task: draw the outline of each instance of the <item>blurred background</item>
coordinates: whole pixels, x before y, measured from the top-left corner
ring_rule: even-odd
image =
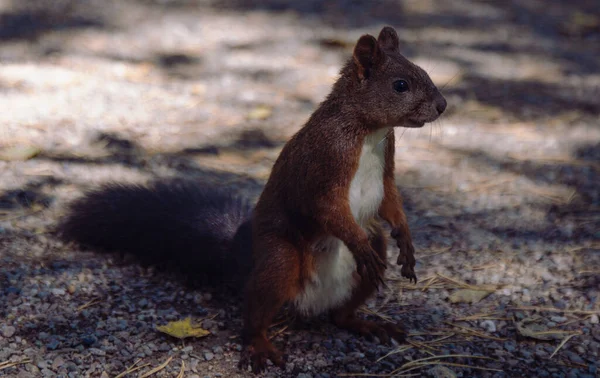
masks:
[[[254,198],[258,195],[283,144],[300,128],[327,93],[357,40],[364,32],[376,35],[384,24],[397,28],[403,54],[426,70],[448,100],[448,109],[441,119],[420,129],[397,129],[396,174],[420,256],[419,276],[425,279],[426,290],[398,281],[396,303],[414,306],[416,314],[402,318],[409,327],[445,327],[431,313],[455,314],[500,311],[506,319],[513,317],[510,307],[537,306],[584,311],[567,320],[586,351],[570,349],[568,343],[551,362],[547,358],[557,345],[552,343],[539,361],[561,372],[588,373],[600,345],[588,325],[599,308],[600,220],[600,2],[593,0],[528,0],[486,1],[464,0],[335,0],[331,1],[253,0],[0,0],[0,284],[17,291],[0,291],[0,312],[18,327],[21,302],[9,305],[30,291],[74,285],[57,303],[78,305],[93,296],[94,279],[73,284],[69,276],[86,273],[118,275],[119,286],[127,287],[129,270],[104,274],[104,258],[78,254],[56,242],[48,233],[68,201],[105,181],[142,182],[159,177],[182,177],[233,187]],[[473,285],[492,285],[497,289],[482,307],[467,307],[446,302],[454,287],[439,274]],[[501,337],[515,338],[510,320],[499,320],[493,328]],[[511,368],[524,372],[533,357],[519,356]],[[519,354],[500,342],[505,357]],[[22,339],[34,343],[39,337],[32,333]],[[36,313],[40,328],[47,319]],[[400,356],[397,362],[385,372],[403,364]],[[56,269],[42,270],[58,261]],[[10,350],[23,351],[19,343]]]

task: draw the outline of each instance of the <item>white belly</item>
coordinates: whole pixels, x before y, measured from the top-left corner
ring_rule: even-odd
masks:
[[[331,237],[319,242],[315,247],[316,264],[317,268],[311,280],[307,282],[302,292],[296,297],[294,304],[299,311],[306,314],[317,314],[336,307],[349,299],[358,281],[355,261],[351,253],[343,242],[336,238]],[[386,142],[385,138],[390,129],[386,128],[377,131],[366,137],[362,149],[358,168],[352,180],[349,193],[349,200],[352,213],[358,224],[365,228],[367,224],[377,213],[384,195],[383,174],[385,159],[384,154]]]

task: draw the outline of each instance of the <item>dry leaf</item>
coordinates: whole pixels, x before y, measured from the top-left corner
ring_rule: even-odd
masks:
[[[494,291],[486,290],[461,289],[457,290],[450,295],[449,299],[451,303],[476,303],[483,299],[492,293]]]
[[[549,329],[546,325],[546,320],[539,316],[532,316],[534,317],[527,318],[515,323],[517,331],[523,336],[535,339],[548,341],[549,340],[554,340],[563,339],[567,335],[573,334],[576,332],[557,329]]]
[[[0,148],[0,160],[11,161],[22,161],[30,159],[36,156],[41,150],[37,147],[26,145],[15,145],[10,147]]]
[[[271,116],[272,112],[272,108],[266,105],[262,105],[255,108],[248,113],[247,118],[251,120],[262,120],[266,119]]]
[[[163,326],[157,326],[157,330],[161,332],[177,338],[182,339],[192,337],[204,337],[210,334],[209,331],[202,328],[198,325],[192,324],[192,319],[188,317],[182,320],[170,322]]]

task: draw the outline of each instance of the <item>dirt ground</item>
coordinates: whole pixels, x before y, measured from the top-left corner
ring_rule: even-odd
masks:
[[[417,286],[401,278],[396,267],[388,269],[386,289],[363,309],[365,317],[402,323],[411,331],[406,345],[384,346],[336,329],[324,319],[294,319],[284,313],[272,330],[274,343],[289,356],[285,370],[270,369],[265,376],[306,377],[361,376],[505,377],[599,377],[600,349],[600,2],[580,0],[510,0],[501,2],[422,0],[253,1],[249,0],[28,0],[0,0],[0,377],[91,377],[140,376],[231,377],[248,375],[235,369],[239,355],[240,306],[218,291],[189,289],[174,277],[61,243],[51,233],[67,202],[105,181],[142,182],[159,177],[181,177],[232,186],[256,198],[282,145],[301,126],[326,94],[360,34],[376,34],[386,23],[398,29],[404,54],[427,70],[448,100],[448,110],[440,120],[421,129],[397,130],[396,173],[417,247]],[[156,327],[190,315],[213,333],[202,339],[175,340],[156,331]],[[461,298],[470,293],[485,298]]]

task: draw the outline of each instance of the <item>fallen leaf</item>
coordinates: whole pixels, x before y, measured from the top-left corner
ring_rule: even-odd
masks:
[[[255,108],[248,113],[247,118],[251,120],[262,120],[266,119],[271,116],[272,112],[272,108],[266,105],[262,105]]]
[[[188,317],[182,320],[170,322],[163,326],[157,326],[157,330],[161,332],[177,338],[182,339],[192,337],[204,337],[210,334],[210,332],[202,328],[198,325],[192,323],[192,319]]]
[[[539,316],[533,316],[514,323],[519,334],[523,336],[539,340],[545,340],[543,341],[563,339],[566,335],[577,334],[577,332],[557,329],[551,329],[547,327],[545,319]]]
[[[0,160],[11,161],[22,161],[30,159],[36,156],[41,150],[36,147],[28,145],[16,145],[7,147],[4,148],[0,148]]]
[[[450,295],[449,299],[451,303],[476,303],[483,299],[492,293],[494,291],[486,290],[461,289],[457,290]]]

